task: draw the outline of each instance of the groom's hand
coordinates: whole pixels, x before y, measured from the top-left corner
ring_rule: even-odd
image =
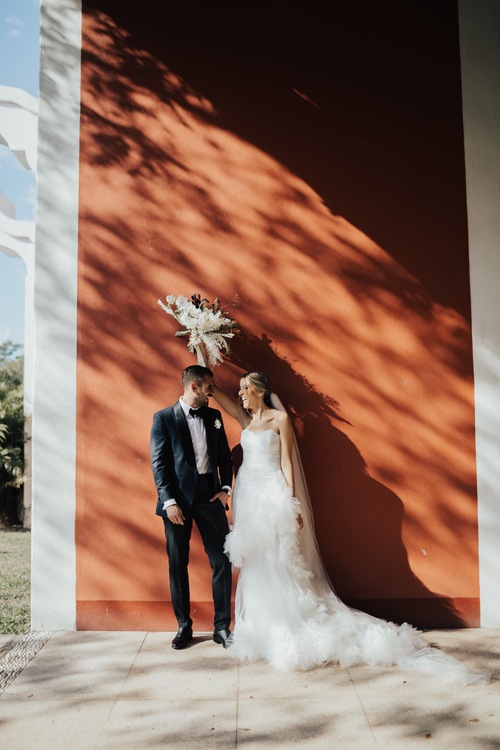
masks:
[[[184,525],[184,516],[181,509],[176,503],[167,507],[166,511],[168,519],[173,523],[179,525]]]
[[[225,509],[228,510],[229,508],[227,501],[229,496],[228,493],[223,490],[217,492],[210,500],[211,503],[217,500],[219,500],[222,504]]]

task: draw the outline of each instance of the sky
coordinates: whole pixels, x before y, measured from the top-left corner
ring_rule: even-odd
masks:
[[[0,0],[0,85],[14,86],[24,90],[38,98],[39,62],[39,0]],[[24,287],[25,267],[22,260],[8,256],[0,251],[0,343],[10,340],[22,345],[24,341]],[[0,145],[0,191],[15,207],[15,218],[22,220],[35,220],[35,175],[23,168],[6,146]]]

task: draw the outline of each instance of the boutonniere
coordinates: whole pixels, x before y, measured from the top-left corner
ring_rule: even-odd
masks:
[[[214,423],[214,427],[218,430],[221,429],[222,425],[221,421],[218,419],[216,419]]]

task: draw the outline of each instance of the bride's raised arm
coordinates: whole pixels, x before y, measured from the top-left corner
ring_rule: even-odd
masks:
[[[243,428],[247,426],[250,420],[249,416],[237,399],[230,396],[214,383],[214,397],[218,404],[231,416],[238,421]],[[200,365],[208,368],[208,360],[203,342],[196,346],[197,360]]]

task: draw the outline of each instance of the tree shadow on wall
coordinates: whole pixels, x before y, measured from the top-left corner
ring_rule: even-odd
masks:
[[[114,24],[101,17],[101,35],[114,37],[117,49],[126,50],[132,41],[136,50],[149,50],[154,60],[175,73],[171,80],[144,53],[136,52],[133,60],[122,59],[123,69],[113,79],[122,112],[140,111],[141,106],[122,83],[132,77],[144,91],[155,91],[162,100],[192,112],[252,143],[304,180],[319,194],[333,213],[344,217],[373,239],[421,281],[431,298],[470,317],[460,65],[456,3],[451,0],[407,4],[392,0],[376,3],[366,0],[353,5],[337,2],[293,6],[280,0],[249,5],[230,2],[208,3],[197,0],[176,4],[144,0],[139,11],[135,2],[84,0],[86,13],[108,13]],[[97,163],[121,160],[132,142],[145,156],[138,169],[148,171],[165,162],[165,155],[145,133],[126,128],[119,134],[109,128],[110,123],[104,119],[96,136]],[[101,67],[106,65],[100,49],[83,52],[88,65],[95,58]],[[100,81],[96,76],[91,82],[99,94]]]
[[[444,229],[454,262],[463,257],[463,233],[460,227],[460,183],[435,156],[441,142],[431,137],[424,145],[403,127],[398,139],[392,138],[402,119],[392,118],[394,103],[405,114],[402,98],[374,86],[375,101],[359,88],[371,50],[366,41],[377,36],[364,18],[353,16],[342,44],[315,44],[321,21],[312,17],[302,24],[288,7],[279,26],[279,3],[271,3],[263,20],[253,6],[251,24],[235,26],[239,17],[234,2],[224,23],[218,24],[221,5],[199,4],[198,13],[190,15],[197,2],[169,10],[168,22],[154,24],[156,3],[117,3],[85,0],[84,8],[93,12],[96,31],[82,53],[87,95],[82,106],[83,169],[94,169],[102,187],[115,166],[121,184],[132,184],[138,202],[149,203],[144,222],[132,227],[128,214],[100,213],[82,189],[81,253],[87,267],[89,294],[80,296],[80,308],[86,315],[80,351],[88,371],[106,373],[114,361],[120,361],[120,378],[128,378],[128,389],[152,393],[151,403],[160,397],[164,373],[176,371],[182,357],[169,345],[162,356],[152,311],[136,302],[137,289],[149,289],[148,265],[161,254],[168,269],[189,279],[200,277],[193,253],[182,249],[185,237],[166,231],[169,207],[160,189],[162,182],[182,192],[184,204],[194,206],[207,229],[204,242],[214,241],[213,230],[231,234],[236,248],[241,237],[229,214],[223,215],[208,178],[203,183],[176,149],[177,125],[190,129],[186,111],[256,146],[306,181],[331,209],[373,236],[422,282],[431,295],[409,297],[407,307],[424,316],[431,298],[467,310],[467,274],[460,276],[462,288],[445,272],[449,257],[439,249],[440,235],[429,230],[435,223]],[[328,570],[340,595],[349,600],[350,592],[386,598],[402,596],[435,601],[438,612],[430,623],[463,624],[448,602],[427,589],[412,573],[402,539],[403,508],[400,498],[367,475],[365,461],[350,439],[333,425],[345,423],[336,400],[318,392],[273,352],[268,339],[255,337],[235,343],[236,363],[244,369],[257,366],[270,372],[295,421],[315,509],[319,540]],[[355,263],[344,279],[366,297],[378,290],[374,283],[388,271],[371,267],[360,277]],[[104,495],[121,494],[114,476],[125,452],[118,443],[113,448],[117,459],[102,467]],[[258,216],[271,241],[276,232],[298,234],[292,216],[277,222],[273,211]],[[123,427],[123,390],[117,389],[106,402],[106,438],[109,422]],[[355,66],[332,75],[343,52],[353,39],[353,27],[362,52]],[[321,251],[315,238],[301,230],[297,247],[317,259]],[[129,437],[130,466],[140,465],[142,444]],[[98,416],[105,402],[101,392],[89,388],[86,394]],[[275,277],[280,268],[268,256],[261,258],[262,272]],[[292,91],[292,84],[323,102],[320,110]],[[374,57],[372,76],[386,80],[388,68]],[[426,118],[425,108],[406,120],[417,132]],[[426,178],[427,203],[410,200]],[[336,269],[322,253],[323,271],[334,274]],[[258,58],[247,53],[254,38],[259,40]],[[404,75],[413,53],[409,50],[405,65],[390,67]],[[271,329],[256,316],[252,330]],[[414,107],[412,87],[400,92]],[[214,150],[220,147],[207,130],[203,134]],[[401,296],[408,287],[399,288],[391,277],[391,290]],[[426,169],[434,161],[430,174],[440,173],[429,186]],[[135,311],[124,329],[123,309]],[[124,474],[122,491],[130,493],[130,477]],[[150,425],[134,416],[145,436]],[[141,493],[141,476],[136,470],[137,495]],[[319,61],[313,54],[315,46],[324,50]],[[452,144],[447,152],[452,163],[456,155]],[[453,210],[443,211],[443,195]],[[384,226],[372,230],[373,217]],[[252,22],[266,27],[256,34]],[[109,182],[108,200],[117,182]],[[166,226],[150,216],[166,217]],[[294,203],[307,198],[298,191]],[[412,42],[422,44],[415,31]],[[451,183],[455,192],[441,189]],[[133,254],[121,251],[130,244]],[[430,84],[425,75],[419,86]],[[397,620],[389,611],[379,613]],[[196,238],[192,227],[187,237]]]
[[[232,347],[231,362],[244,372],[253,370],[264,371],[270,375],[275,390],[292,417],[311,497],[317,535],[323,561],[337,593],[347,603],[376,615],[398,622],[405,621],[404,611],[409,599],[426,600],[413,624],[419,627],[463,627],[465,623],[451,601],[430,590],[419,580],[410,567],[407,552],[402,540],[403,503],[395,493],[369,475],[365,461],[355,445],[334,423],[343,423],[352,427],[341,413],[340,406],[331,394],[318,393],[310,382],[295,371],[291,363],[276,354],[272,346],[273,342],[265,333],[261,337],[244,335],[238,338]],[[242,451],[239,444],[234,450],[236,468],[241,463]]]

